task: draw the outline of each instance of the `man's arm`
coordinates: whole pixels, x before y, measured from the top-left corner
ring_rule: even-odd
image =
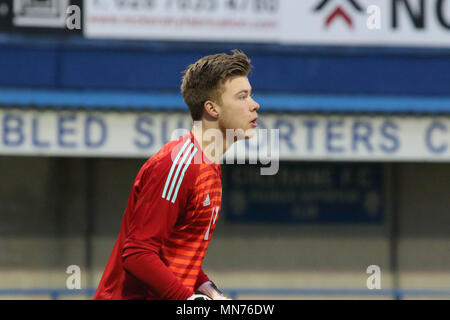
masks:
[[[150,253],[139,253],[129,256],[124,259],[124,267],[127,271],[146,284],[156,295],[162,299],[181,300],[185,300],[194,294],[194,292],[182,284],[161,260],[157,254],[148,252]]]
[[[200,269],[199,276],[198,274],[197,280],[195,286],[195,290],[199,290],[197,289],[203,284],[209,281],[211,281],[208,276],[207,276],[203,270],[204,269]]]
[[[136,187],[136,201],[133,212],[129,217],[127,235],[122,253],[123,265],[125,270],[147,285],[160,299],[186,299],[194,294],[192,290],[183,285],[161,259],[159,253],[163,242],[171,233],[180,213],[184,209],[189,191],[187,187],[182,185],[174,203],[161,197],[164,184],[164,170],[158,174],[152,174],[148,171],[142,177],[141,181]]]

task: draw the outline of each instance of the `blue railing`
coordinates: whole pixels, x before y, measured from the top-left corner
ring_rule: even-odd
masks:
[[[395,95],[426,96],[448,96],[450,79],[449,66],[450,48],[419,48],[323,46],[241,43],[220,42],[129,41],[86,39],[81,36],[61,37],[52,37],[48,35],[33,36],[0,33],[0,86],[23,88],[36,88],[56,90],[134,91],[147,92],[179,92],[182,70],[202,56],[219,52],[228,52],[235,48],[241,49],[249,55],[255,68],[249,77],[256,93],[284,93],[334,95]]]
[[[358,297],[384,297],[399,300],[406,298],[424,297],[431,298],[450,298],[450,290],[442,289],[376,289],[372,290],[364,289],[346,289],[338,288],[326,289],[322,288],[312,289],[264,288],[226,288],[222,290],[225,294],[233,299],[239,299],[242,295],[261,296],[316,296],[325,298],[332,296],[340,299],[344,299],[349,296]],[[95,288],[79,289],[72,290],[59,288],[44,288],[26,289],[8,288],[6,289],[0,289],[0,299],[4,296],[48,296],[53,300],[57,300],[62,296],[88,296],[92,298],[95,292]]]
[[[105,91],[99,92],[95,91],[67,90],[21,89],[0,87],[0,105],[15,108],[69,109],[76,110],[82,109],[109,110],[174,111],[182,111],[188,113],[188,109],[184,103],[181,94],[175,93],[111,91]],[[323,95],[301,94],[267,94],[261,93],[255,98],[264,108],[264,112],[320,112],[343,113],[359,113],[364,112],[381,114],[385,113],[392,114],[412,113],[417,114],[450,114],[450,95],[435,97],[372,95]]]

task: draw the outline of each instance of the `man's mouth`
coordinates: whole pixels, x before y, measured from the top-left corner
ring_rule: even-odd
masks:
[[[252,127],[257,127],[258,123],[257,125],[257,121],[258,117],[257,117],[251,121]]]

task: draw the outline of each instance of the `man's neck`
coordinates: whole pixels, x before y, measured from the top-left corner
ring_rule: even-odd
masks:
[[[231,145],[231,144],[226,142],[226,135],[216,126],[216,122],[210,122],[204,120],[200,121],[196,121],[192,128],[192,132],[203,152],[210,160],[217,164],[221,163],[222,157]]]

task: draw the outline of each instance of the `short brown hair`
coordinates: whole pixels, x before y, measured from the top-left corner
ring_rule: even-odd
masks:
[[[237,50],[232,50],[232,56],[224,53],[206,56],[191,64],[183,73],[183,77],[181,87],[181,93],[186,104],[189,108],[194,121],[200,120],[202,116],[205,102],[209,100],[216,102],[220,102],[220,98],[223,91],[222,85],[228,80],[238,76],[247,76],[251,71],[252,67],[250,63],[250,59],[241,51]]]

